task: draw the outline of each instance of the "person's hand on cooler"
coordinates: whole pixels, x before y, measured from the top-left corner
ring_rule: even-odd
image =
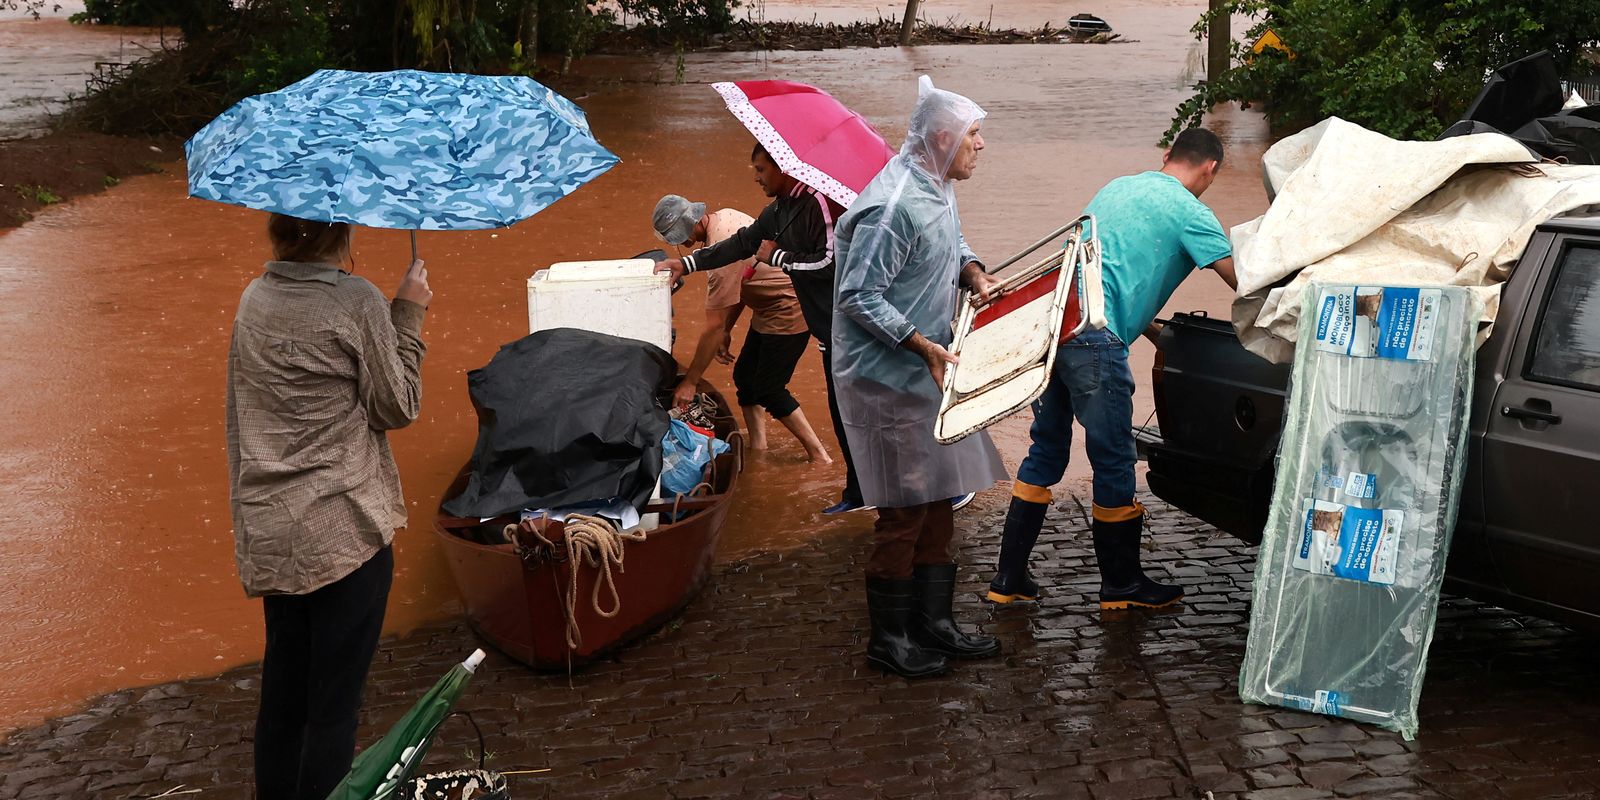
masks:
[[[685,273],[685,266],[682,258],[668,258],[658,263],[653,271],[657,274],[670,274],[670,285],[677,286],[681,281]]]

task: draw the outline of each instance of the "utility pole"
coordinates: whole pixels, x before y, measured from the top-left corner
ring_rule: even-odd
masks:
[[[1231,15],[1224,10],[1228,5],[1227,0],[1210,0],[1209,6],[1212,14],[1207,35],[1208,43],[1207,82],[1213,83],[1220,79],[1230,66],[1231,34],[1230,27]]]
[[[903,17],[899,41],[899,46],[909,46],[911,43],[916,21],[920,0],[907,0],[905,13]]]

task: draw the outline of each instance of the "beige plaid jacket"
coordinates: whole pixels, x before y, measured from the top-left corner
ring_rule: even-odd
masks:
[[[391,541],[396,528],[405,526],[406,514],[398,473],[385,432],[408,425],[419,414],[423,307],[407,301],[389,302],[373,284],[330,265],[273,261],[245,290],[235,319],[227,372],[226,427],[237,565],[247,595],[308,593],[348,575]]]

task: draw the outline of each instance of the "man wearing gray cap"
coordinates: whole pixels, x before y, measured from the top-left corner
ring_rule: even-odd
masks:
[[[732,372],[752,450],[766,450],[765,410],[786,427],[806,449],[808,460],[824,464],[833,463],[787,386],[810,337],[791,279],[782,270],[747,259],[708,273],[705,322],[690,366],[673,395],[676,406],[689,405],[696,392],[697,383],[714,357],[723,363],[734,361],[730,352],[731,332],[746,306],[752,310],[751,326]],[[656,206],[652,221],[658,237],[672,245],[701,246],[721,242],[754,222],[749,216],[730,208],[707,214],[705,205],[676,195],[665,195]]]

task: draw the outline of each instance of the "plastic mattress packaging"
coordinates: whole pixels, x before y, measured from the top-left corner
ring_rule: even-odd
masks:
[[[1480,312],[1466,288],[1372,287],[1313,283],[1306,292],[1272,503],[1255,574],[1250,632],[1239,684],[1242,700],[1338,716],[1395,730],[1410,740],[1417,731],[1417,708],[1466,458],[1466,438],[1474,356],[1473,336]]]

